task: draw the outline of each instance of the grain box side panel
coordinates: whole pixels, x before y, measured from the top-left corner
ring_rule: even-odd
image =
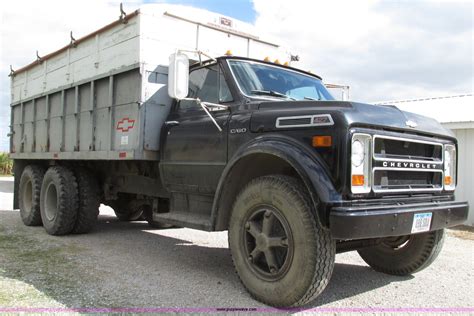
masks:
[[[93,149],[92,145],[94,128],[93,119],[94,114],[93,101],[91,94],[92,87],[91,83],[87,83],[79,86],[79,100],[80,104],[79,125],[80,123],[79,132],[79,151],[90,151]]]
[[[111,104],[109,102],[109,82],[110,78],[108,77],[95,81],[94,98],[96,103],[95,124],[95,140],[94,147],[96,151],[104,151],[109,150],[110,146],[110,140],[109,136],[110,130],[110,112],[109,114]]]
[[[27,71],[26,71],[11,77],[11,85],[10,83],[11,91],[11,103],[14,104],[21,101],[23,98],[22,94],[26,81],[26,77]]]
[[[161,65],[154,65],[146,64],[144,73],[143,82],[144,98],[145,102],[143,103],[144,115],[144,149],[158,152],[160,144],[160,135],[161,127],[167,118],[173,101],[168,94],[167,82],[168,78],[168,67]]]
[[[119,151],[128,150],[142,150],[141,141],[141,125],[139,113],[141,105],[141,75],[139,69],[135,69],[118,74],[114,76],[113,84],[114,116],[113,132],[114,148]]]
[[[64,106],[65,110],[65,115],[64,119],[66,128],[65,129],[64,147],[64,151],[69,152],[76,150],[77,136],[77,123],[75,111],[76,105],[76,88],[71,88],[66,90],[65,91],[65,102]]]
[[[48,122],[48,118],[47,97],[45,96],[36,99],[36,121],[35,144],[35,152],[47,152]]]
[[[10,115],[13,115],[12,122],[12,133],[13,131],[12,140],[12,146],[11,151],[13,152],[17,152],[21,150],[22,127],[22,104],[18,104],[12,107],[12,114]]]
[[[49,139],[49,152],[57,152],[61,151],[62,140],[63,134],[62,113],[62,108],[63,104],[62,99],[62,92],[57,92],[49,96],[50,108],[50,116]]]
[[[34,100],[24,103],[24,116],[23,137],[22,141],[23,147],[22,152],[29,153],[33,152],[34,140],[34,128],[35,104]]]

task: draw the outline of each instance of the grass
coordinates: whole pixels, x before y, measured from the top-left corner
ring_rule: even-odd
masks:
[[[10,159],[8,155],[8,153],[0,153],[0,175],[10,175],[12,174],[13,166],[13,160]]]

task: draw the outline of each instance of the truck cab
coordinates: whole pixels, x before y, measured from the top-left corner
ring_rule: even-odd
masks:
[[[225,56],[208,62],[195,64],[189,68],[189,76],[178,72],[169,78],[181,76],[189,82],[188,93],[184,98],[177,98],[164,125],[163,146],[160,168],[165,188],[171,192],[171,215],[154,214],[154,220],[209,230],[229,230],[229,242],[237,271],[250,292],[272,305],[279,304],[261,291],[262,284],[254,285],[255,275],[269,282],[285,284],[281,278],[292,269],[285,266],[289,260],[294,260],[299,246],[296,242],[305,222],[298,228],[290,221],[301,207],[313,218],[315,244],[310,251],[327,252],[324,265],[332,266],[334,253],[357,250],[368,264],[382,272],[399,275],[414,273],[429,265],[441,249],[444,228],[460,224],[467,219],[468,203],[455,200],[457,143],[451,132],[432,119],[399,110],[395,106],[375,105],[335,100],[317,75],[287,66],[248,58]],[[183,210],[187,207],[187,212],[204,215],[207,220],[190,223],[171,216],[174,207]],[[300,200],[289,193],[301,194]]]

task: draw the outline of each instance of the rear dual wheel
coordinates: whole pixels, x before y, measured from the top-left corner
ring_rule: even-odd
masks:
[[[55,235],[64,235],[72,232],[76,222],[79,204],[77,180],[72,171],[64,167],[59,166],[55,166],[48,169],[44,176],[40,195],[41,215],[43,225],[48,234]]]
[[[40,196],[42,183],[45,171],[42,167],[35,165],[30,165],[25,167],[20,179],[18,197],[19,199],[20,215],[23,222],[26,226],[38,226],[42,225],[40,206]]]
[[[38,226],[42,224],[47,232],[52,235],[62,235],[70,233],[84,233],[89,231],[94,227],[98,215],[99,199],[99,188],[96,179],[88,170],[82,168],[74,169],[75,173],[63,166],[57,166],[51,167],[45,172],[41,166],[29,165],[24,170],[20,178],[19,193],[20,214],[25,226]]]
[[[72,232],[77,234],[82,233],[86,233],[90,231],[95,227],[99,213],[100,199],[100,191],[98,183],[93,174],[88,170],[84,168],[78,168],[75,173],[78,185],[78,195],[79,201],[77,218]]]

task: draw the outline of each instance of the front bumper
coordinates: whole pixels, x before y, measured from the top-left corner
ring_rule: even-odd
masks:
[[[369,205],[341,207],[335,207],[331,209],[329,222],[332,235],[334,239],[359,239],[409,235],[412,229],[414,214],[419,213],[432,212],[430,231],[438,230],[448,227],[459,225],[466,221],[468,214],[469,206],[467,202],[450,202],[438,202],[384,205]]]

